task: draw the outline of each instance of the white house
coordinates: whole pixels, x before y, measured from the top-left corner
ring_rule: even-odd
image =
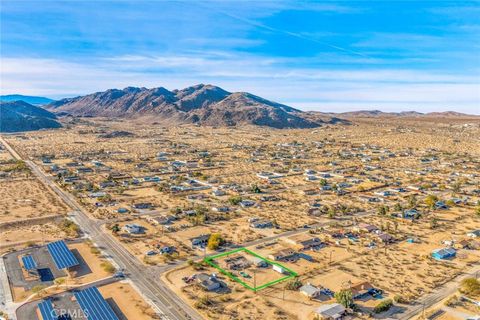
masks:
[[[138,225],[134,224],[128,224],[123,227],[123,229],[124,231],[131,234],[138,234],[142,232],[142,227]]]
[[[315,312],[321,319],[330,320],[334,320],[341,319],[345,316],[346,312],[346,311],[345,307],[340,304],[336,303],[332,303],[334,304],[326,304],[319,307],[315,310]]]

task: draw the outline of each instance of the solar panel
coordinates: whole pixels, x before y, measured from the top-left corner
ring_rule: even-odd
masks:
[[[32,270],[37,268],[37,265],[35,261],[31,255],[27,255],[22,257],[22,261],[25,269],[28,270]]]
[[[50,299],[46,300],[44,300],[40,303],[38,305],[42,318],[42,320],[57,320],[57,315],[54,309],[52,303]]]
[[[63,239],[58,241],[47,244],[47,248],[54,261],[55,264],[58,269],[63,269],[75,266],[79,264],[78,260],[68,248]]]
[[[86,316],[88,320],[119,320],[111,307],[105,300],[99,291],[97,287],[92,287],[73,293],[78,302],[82,310]]]

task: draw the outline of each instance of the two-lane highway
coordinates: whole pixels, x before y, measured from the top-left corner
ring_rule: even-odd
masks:
[[[77,222],[82,230],[87,233],[96,244],[112,259],[121,267],[133,282],[137,286],[144,296],[146,296],[157,309],[163,319],[193,319],[198,320],[203,319],[200,314],[183,301],[162,282],[157,268],[144,265],[109,234],[93,219],[89,215],[70,193],[63,190],[53,181],[52,177],[46,174],[33,162],[29,160],[25,160],[25,162],[42,183],[55,192],[73,211],[70,216]],[[17,152],[0,136],[0,141],[17,160],[23,160]]]

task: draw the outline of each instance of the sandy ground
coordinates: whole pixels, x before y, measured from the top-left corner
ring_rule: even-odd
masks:
[[[0,253],[4,253],[11,250],[24,248],[30,244],[45,244],[52,241],[63,239],[67,236],[56,224],[48,223],[44,224],[20,227],[10,228],[1,232],[0,235]]]
[[[58,214],[59,215],[67,213],[67,207],[61,202],[36,179],[25,179],[13,181],[0,180],[0,193],[2,196],[0,200],[0,223],[5,222],[11,222],[17,220],[29,219]]]
[[[153,319],[156,313],[151,308],[133,288],[127,283],[118,282],[99,287],[99,290],[107,301],[111,298],[125,318],[123,319],[131,319],[146,320]]]
[[[118,234],[117,239],[143,263],[162,264],[166,261],[159,255],[146,259],[145,253],[158,245],[176,245],[182,259],[203,255],[201,250],[192,250],[189,239],[202,234],[220,233],[229,243],[240,244],[315,223],[325,223],[325,228],[311,231],[329,245],[318,252],[307,252],[315,261],[300,260],[285,265],[300,274],[300,281],[338,290],[345,284],[365,280],[385,291],[385,297],[400,295],[409,301],[429,292],[479,260],[479,251],[459,249],[457,257],[450,261],[437,261],[430,258],[432,250],[444,247],[444,240],[454,240],[456,246],[469,231],[480,228],[480,218],[473,213],[475,204],[480,198],[473,190],[479,189],[480,123],[478,119],[444,119],[397,118],[389,119],[355,119],[350,126],[331,126],[302,130],[276,130],[256,127],[228,128],[138,126],[134,123],[88,119],[69,128],[28,133],[22,136],[7,136],[8,141],[23,155],[30,157],[40,164],[42,155],[52,155],[54,163],[83,183],[58,182],[66,189],[72,192],[94,217],[107,220],[107,228],[113,224],[138,223],[146,228],[146,233],[141,235]],[[286,290],[284,300],[284,284],[272,287],[256,295],[225,278],[231,292],[207,295],[214,303],[207,308],[196,305],[210,319],[234,318],[243,319],[267,318],[284,319],[308,319],[314,308],[329,301],[310,301],[299,292]],[[198,273],[191,266],[170,272],[166,277],[172,288],[193,305],[206,294],[194,286],[183,284],[182,277]],[[185,212],[193,208],[207,213],[197,219],[181,217],[166,228],[152,225],[144,219],[146,215],[167,215],[177,211]],[[390,216],[396,206],[408,207],[413,195],[422,217],[414,222]],[[454,198],[467,199],[467,204],[450,205],[449,210],[430,210],[423,201],[431,193],[446,201]],[[398,241],[385,247],[374,233],[356,232],[353,228],[360,223],[372,224]],[[252,249],[265,256],[291,246],[280,238],[274,245]],[[193,178],[210,189],[175,193],[170,191],[171,186],[189,187]],[[133,133],[134,137],[105,139],[98,135],[114,130],[125,130]],[[278,228],[257,229],[250,226],[250,218],[266,219],[275,224]],[[356,240],[335,240],[329,235],[334,231],[355,233]],[[153,204],[153,212],[133,212],[132,204],[146,202]],[[259,172],[274,172],[283,175],[272,183],[258,176]],[[173,168],[172,160],[193,161],[192,168],[185,167]],[[235,198],[255,201],[252,207],[243,207],[230,201]],[[317,216],[307,214],[314,204],[325,210]],[[365,308],[371,308],[379,301],[373,300],[358,302]],[[91,191],[101,191],[109,196],[103,198],[90,197]],[[382,205],[389,208],[388,215],[382,216],[375,214]],[[229,213],[217,213],[212,208],[225,206],[231,208]],[[387,195],[380,193],[399,187],[408,190]],[[78,173],[77,167],[88,167],[94,172]],[[144,182],[143,177],[157,177],[159,182]],[[131,212],[124,214],[116,213],[117,208],[127,208]],[[226,194],[219,197],[211,193],[218,188]],[[15,202],[9,201],[6,210],[13,211]],[[116,181],[112,187],[102,187],[102,183]],[[311,170],[316,178],[307,178],[306,170]],[[369,216],[351,216],[359,212],[369,212]],[[31,213],[16,210],[20,218]],[[342,189],[346,194],[337,194],[334,189]],[[406,243],[407,238],[416,239],[415,243]],[[261,193],[253,192],[255,186],[259,187]],[[157,158],[161,152],[167,160]],[[376,241],[375,248],[366,246]],[[461,190],[453,190],[456,183]],[[208,274],[215,270],[205,269]]]

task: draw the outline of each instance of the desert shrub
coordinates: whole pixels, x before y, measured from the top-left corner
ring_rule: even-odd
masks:
[[[393,305],[393,301],[390,299],[385,299],[379,303],[374,307],[374,312],[376,313],[380,313],[389,310]]]
[[[31,291],[35,294],[40,295],[42,292],[46,287],[43,285],[37,285],[33,287],[32,287]]]
[[[188,265],[193,267],[196,271],[200,271],[204,269],[204,267],[202,263],[196,262],[190,259],[187,263],[188,263]]]
[[[434,195],[431,194],[427,196],[424,201],[427,206],[432,209],[435,207],[435,203],[438,201],[438,197]]]
[[[64,232],[70,237],[78,237],[80,233],[80,227],[74,222],[68,219],[63,219],[59,224],[60,229]]]
[[[478,279],[472,278],[469,278],[462,280],[459,291],[467,295],[471,295],[473,296],[480,295],[480,282]]]
[[[396,303],[401,303],[405,304],[409,302],[406,298],[400,295],[396,295],[393,297],[393,301]]]
[[[233,196],[228,199],[229,203],[233,205],[237,205],[242,201],[242,197],[240,196]]]
[[[459,301],[458,297],[455,295],[453,295],[453,296],[447,299],[444,304],[446,305],[444,306],[452,307],[456,305]]]
[[[214,305],[214,301],[211,299],[206,295],[197,300],[194,305],[196,309],[204,309],[210,307]]]
[[[301,281],[297,278],[290,281],[286,284],[286,289],[289,290],[298,290],[302,285]]]
[[[115,267],[109,262],[107,261],[105,261],[101,263],[101,267],[103,268],[105,272],[112,274],[116,271]]]

